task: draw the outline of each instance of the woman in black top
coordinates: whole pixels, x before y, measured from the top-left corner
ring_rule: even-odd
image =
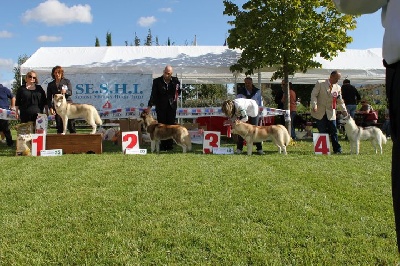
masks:
[[[56,123],[57,133],[63,133],[63,122],[60,116],[57,114],[53,105],[53,98],[55,94],[64,94],[67,102],[73,103],[70,97],[72,94],[72,86],[70,80],[64,77],[64,69],[60,66],[55,66],[52,70],[51,76],[54,80],[49,83],[47,87],[47,102],[49,109],[51,115],[55,115],[55,119]],[[67,123],[67,127],[70,133],[76,133],[75,123],[75,119],[69,119]]]
[[[44,112],[45,106],[47,110],[47,105],[46,94],[41,85],[38,85],[39,81],[37,75],[35,71],[29,71],[25,77],[26,83],[20,87],[17,91],[16,96],[16,109],[17,119],[20,119],[21,122],[24,123],[31,121],[35,123],[38,114]]]

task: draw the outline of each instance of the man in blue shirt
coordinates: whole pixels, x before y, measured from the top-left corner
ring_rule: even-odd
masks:
[[[1,84],[0,85],[0,108],[4,109],[8,109],[10,108],[15,111],[15,97],[10,89],[9,89]],[[13,142],[8,120],[6,120],[0,119],[0,129],[4,134],[6,138],[6,142],[9,147],[13,146]]]

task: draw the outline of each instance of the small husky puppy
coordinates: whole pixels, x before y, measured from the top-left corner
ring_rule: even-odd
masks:
[[[286,128],[282,125],[258,126],[253,125],[237,120],[232,124],[232,132],[239,135],[246,140],[247,146],[247,154],[250,155],[252,154],[252,147],[254,142],[259,142],[264,141],[270,138],[273,142],[279,149],[279,153],[287,154],[286,147],[289,145],[291,138]]]
[[[345,131],[349,140],[350,144],[350,154],[354,153],[358,155],[359,154],[360,140],[370,140],[372,144],[375,149],[376,154],[378,147],[382,155],[382,143],[386,144],[387,140],[386,137],[380,129],[374,126],[366,127],[365,128],[357,126],[353,118],[349,115],[341,119],[341,121],[344,125]]]
[[[88,124],[92,126],[92,130],[91,134],[96,134],[97,125],[102,125],[102,121],[96,109],[93,105],[87,104],[82,104],[68,103],[64,95],[62,94],[55,94],[53,98],[55,108],[58,115],[62,118],[63,124],[63,135],[65,135],[67,130],[67,125],[68,119],[72,119],[79,118],[85,119]]]
[[[155,148],[159,154],[159,145],[161,140],[172,139],[180,146],[182,147],[184,153],[192,150],[191,139],[187,129],[180,125],[168,125],[160,123],[154,119],[152,115],[146,112],[142,112],[140,116],[143,120],[144,130],[149,133],[151,141],[151,152],[154,152]]]

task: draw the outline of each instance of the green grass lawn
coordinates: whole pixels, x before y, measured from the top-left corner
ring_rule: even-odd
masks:
[[[311,139],[300,141],[288,147],[288,156],[280,155],[270,141],[263,144],[266,155],[206,155],[201,153],[201,147],[196,145],[193,153],[182,154],[180,146],[167,153],[140,155],[123,155],[120,147],[108,142],[103,145],[103,154],[76,154],[57,157],[18,157],[4,144],[0,144],[1,169],[0,178],[0,265],[395,265],[400,262],[396,246],[391,194],[390,168],[392,143],[388,140],[383,155],[374,155],[371,143],[362,142],[360,156],[350,155],[348,142],[341,138],[344,155],[314,156]],[[223,138],[222,146],[234,146],[233,140]]]

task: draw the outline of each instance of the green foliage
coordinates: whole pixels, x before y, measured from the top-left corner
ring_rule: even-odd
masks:
[[[106,37],[106,46],[112,46],[112,36],[110,32],[107,32]]]
[[[135,35],[134,42],[135,46],[140,46],[140,45],[141,40],[140,39],[137,35],[135,31]]]
[[[184,100],[183,105],[185,107],[200,107],[221,106],[223,101],[227,98],[227,90],[226,86],[219,84],[198,84],[192,85],[184,84],[182,90],[182,96]]]
[[[14,94],[15,94],[17,90],[21,85],[22,78],[23,78],[20,71],[20,66],[28,60],[29,58],[30,57],[25,54],[23,55],[18,57],[18,59],[17,66],[13,68],[14,76],[14,80],[12,86],[12,90]]]
[[[96,37],[95,43],[95,47],[100,47],[100,43],[98,37]]]
[[[321,1],[311,0],[302,1],[298,0],[283,1],[279,0],[270,1],[262,0],[251,0],[242,5],[242,10],[235,4],[228,0],[224,0],[225,9],[223,14],[231,16],[235,19],[227,22],[234,27],[229,30],[228,44],[230,48],[238,48],[243,49],[242,55],[237,64],[232,66],[230,70],[253,74],[257,69],[268,68],[276,70],[271,80],[279,78],[287,80],[289,75],[299,71],[305,72],[308,68],[316,68],[322,65],[312,59],[317,54],[328,60],[337,55],[338,51],[343,51],[347,44],[353,40],[346,32],[355,28],[356,24],[355,17],[339,13],[334,7],[332,1],[325,0]]]
[[[180,147],[168,153],[142,155],[123,155],[119,147],[105,142],[102,155],[64,155],[60,157],[25,157],[5,156],[6,145],[0,143],[1,164],[8,166],[0,168],[0,260],[2,265],[397,265],[399,261],[396,244],[390,182],[391,142],[385,145],[383,155],[374,155],[370,143],[361,141],[361,156],[348,155],[349,143],[341,139],[345,155],[317,156],[313,154],[312,140],[305,140],[288,147],[288,156],[279,155],[271,142],[264,142],[265,156],[227,155],[203,155],[199,145],[195,145],[195,152],[182,155]],[[233,141],[223,138],[220,145],[234,147]]]
[[[152,36],[150,28],[148,31],[148,34],[146,38],[146,42],[143,44],[146,46],[152,46]]]
[[[183,106],[184,107],[220,107],[225,99],[211,98],[203,98],[199,99],[188,99],[184,101]]]

